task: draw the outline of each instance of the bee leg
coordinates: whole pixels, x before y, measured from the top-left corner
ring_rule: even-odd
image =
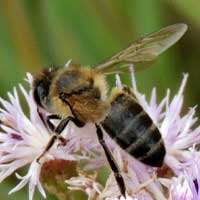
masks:
[[[40,118],[45,126],[49,126],[47,127],[52,131],[54,131],[55,127],[51,121],[49,120],[54,119],[61,119],[59,116],[54,114],[50,115],[49,115],[45,118],[42,114],[38,108],[37,110],[38,114]]]
[[[54,131],[55,127],[53,123],[50,121],[53,119],[60,119],[62,118],[57,115],[53,114],[52,115],[48,115],[46,120],[47,124],[51,131]]]
[[[66,118],[61,121],[55,129],[54,131],[57,135],[57,138],[61,141],[61,145],[66,145],[66,141],[67,143],[66,139],[61,136],[60,135],[65,128],[69,122],[70,121],[72,121],[76,126],[81,128],[82,127],[85,125],[77,119],[73,117],[70,116]]]
[[[119,168],[110,150],[106,144],[104,139],[103,136],[103,132],[101,127],[97,124],[95,124],[98,138],[99,142],[103,148],[108,161],[111,168],[114,173],[115,178],[116,180],[121,193],[125,198],[126,196],[126,189],[124,181],[119,169]]]
[[[54,133],[50,139],[45,149],[41,155],[37,158],[37,162],[39,163],[40,159],[46,154],[53,145],[55,143],[56,139],[58,139],[62,142],[60,143],[64,145],[66,144],[66,139],[64,138],[60,135],[65,128],[71,120],[76,126],[81,127],[82,127],[85,125],[77,119],[73,117],[70,116],[62,120],[61,121],[58,125],[58,126],[53,129]],[[50,118],[52,119],[51,116]]]
[[[55,133],[50,139],[45,149],[36,160],[39,164],[40,163],[40,159],[44,156],[53,145],[56,139],[57,139],[57,135]]]
[[[55,128],[54,124],[50,121],[53,119],[54,121],[56,119],[61,120],[61,117],[55,114],[51,114],[53,115],[48,115],[46,119],[46,123],[48,127],[49,127],[52,132],[54,132]],[[62,145],[65,145],[66,144],[66,140],[61,136],[58,136],[58,138],[61,142]]]
[[[37,110],[37,111],[40,118],[44,125],[46,126],[45,120],[42,114],[39,109],[38,107]]]

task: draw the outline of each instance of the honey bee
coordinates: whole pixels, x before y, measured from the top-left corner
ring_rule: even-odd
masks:
[[[106,76],[110,74],[125,73],[129,71],[129,65],[133,64],[135,70],[138,70],[154,61],[156,57],[166,50],[180,39],[187,30],[187,25],[183,24],[174,24],[160,30],[140,39],[133,43],[127,48],[121,51],[113,56],[105,62],[93,68],[90,68],[69,63],[67,67],[61,68],[51,68],[43,70],[39,75],[35,77],[33,85],[33,95],[38,107],[46,110],[51,114],[43,121],[54,133],[42,155],[38,156],[38,161],[51,147],[56,139],[58,139],[65,143],[65,139],[60,136],[61,133],[71,120],[77,127],[83,127],[86,123],[91,122],[95,124],[96,128],[96,132],[100,143],[103,148],[109,164],[115,176],[121,194],[125,197],[126,191],[125,184],[120,172],[119,168],[115,160],[105,142],[103,136],[103,128],[117,144],[129,154],[145,164],[155,167],[161,167],[163,163],[165,155],[165,146],[159,130],[150,117],[139,103],[132,90],[126,86],[112,88],[110,98],[107,97],[107,87]],[[55,127],[50,119],[60,119],[60,123]]]

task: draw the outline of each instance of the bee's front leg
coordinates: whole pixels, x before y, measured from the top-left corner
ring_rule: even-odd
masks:
[[[49,129],[53,132],[55,130],[55,126],[54,125],[51,121],[52,120],[61,120],[61,117],[57,115],[53,114],[52,115],[48,115],[46,121]]]
[[[53,134],[50,139],[47,145],[41,155],[37,158],[37,162],[39,163],[40,159],[45,155],[54,144],[57,139],[59,139],[60,140],[62,145],[66,145],[66,141],[67,142],[65,138],[64,138],[60,135],[65,128],[71,120],[76,126],[81,127],[82,127],[85,125],[77,119],[71,116],[70,116],[66,118],[60,121],[60,122],[57,126],[53,128]],[[51,125],[50,129],[54,126],[50,121],[50,119],[58,119],[56,115],[52,115],[52,117],[51,118],[51,114],[50,117],[48,119],[51,124],[50,127]],[[56,118],[53,117],[56,116]]]

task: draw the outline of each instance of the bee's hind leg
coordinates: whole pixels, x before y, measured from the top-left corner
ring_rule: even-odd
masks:
[[[125,198],[126,196],[126,189],[125,185],[124,180],[121,174],[118,166],[110,150],[106,144],[104,139],[103,136],[103,132],[101,127],[97,124],[95,124],[96,126],[96,130],[99,142],[103,148],[109,164],[113,172],[117,183],[121,193]]]

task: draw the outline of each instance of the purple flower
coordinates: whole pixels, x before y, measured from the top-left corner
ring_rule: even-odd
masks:
[[[165,166],[163,168],[159,169],[148,167],[131,157],[123,151],[105,134],[106,141],[112,150],[116,160],[119,165],[127,187],[127,199],[166,200],[164,199],[177,200],[181,200],[185,194],[188,199],[191,197],[196,200],[200,198],[195,198],[197,191],[195,186],[200,184],[199,183],[198,175],[189,176],[184,175],[184,182],[183,179],[183,172],[187,171],[188,172],[194,171],[193,167],[194,156],[190,149],[193,148],[193,144],[199,144],[200,140],[200,126],[193,128],[197,119],[195,116],[195,107],[189,109],[188,113],[182,116],[181,115],[181,111],[183,103],[183,92],[188,76],[187,74],[184,74],[183,80],[177,94],[170,101],[170,90],[167,90],[166,96],[162,99],[160,103],[157,103],[156,94],[156,88],[153,88],[149,103],[147,102],[144,95],[138,92],[134,75],[132,68],[131,70],[132,88],[137,98],[138,102],[142,105],[145,110],[151,117],[161,132],[166,148]],[[112,173],[111,173],[107,180],[105,187],[99,195],[99,199],[123,199],[120,195],[119,189]],[[118,75],[116,77],[116,86],[120,87],[122,84]],[[87,188],[85,184],[77,186],[80,188],[83,186]],[[72,179],[68,184],[75,184]],[[199,155],[194,148],[194,152],[195,152]],[[75,180],[79,180],[77,176]],[[180,187],[182,190],[178,191]]]
[[[68,188],[71,190],[80,190],[84,192],[88,195],[88,199],[96,199],[101,193],[103,189],[103,187],[100,183],[96,182],[97,174],[98,173],[96,173],[92,175],[88,175],[82,172],[79,172],[79,176],[78,177],[74,177],[68,180],[66,180],[66,183],[70,185]]]
[[[0,97],[0,102],[2,106],[0,109],[0,120],[1,124],[0,139],[0,180],[1,182],[17,170],[22,167],[29,164],[29,170],[25,176],[21,176],[16,173],[17,178],[20,179],[19,184],[8,193],[10,194],[19,190],[27,184],[29,185],[29,200],[32,200],[35,189],[35,186],[45,198],[46,196],[39,178],[42,166],[45,162],[52,159],[79,160],[92,160],[90,159],[96,155],[89,149],[98,149],[99,144],[95,141],[93,136],[94,128],[93,124],[87,124],[87,126],[80,130],[71,124],[63,131],[62,136],[67,138],[69,141],[66,146],[61,146],[57,140],[56,144],[42,157],[39,164],[36,160],[44,150],[52,134],[46,127],[40,117],[37,111],[37,107],[33,99],[31,89],[28,93],[22,85],[18,85],[25,99],[29,110],[29,117],[26,116],[21,106],[16,88],[14,88],[13,94],[8,93],[9,100],[5,100]],[[27,73],[27,80],[31,86],[32,84],[32,76]],[[80,137],[81,131],[88,132],[85,135]],[[81,154],[76,154],[77,151],[81,151]]]
[[[45,192],[40,181],[40,177],[43,164],[51,160],[85,161],[84,173],[80,172],[78,176],[70,178],[66,182],[70,190],[82,190],[88,195],[88,199],[123,200],[120,194],[118,186],[111,172],[104,187],[96,180],[96,176],[89,175],[88,169],[98,169],[106,164],[106,159],[96,136],[94,124],[88,123],[84,128],[78,128],[71,122],[63,132],[62,136],[67,139],[67,143],[63,147],[58,140],[53,146],[42,158],[38,164],[37,158],[42,154],[52,134],[42,121],[38,113],[37,108],[32,96],[32,88],[28,93],[21,84],[19,86],[20,90],[23,95],[28,106],[29,116],[25,115],[20,103],[17,91],[15,87],[13,93],[8,93],[9,100],[0,99],[1,106],[0,113],[1,130],[0,135],[0,182],[24,166],[29,165],[28,173],[21,177],[17,172],[16,175],[20,181],[18,185],[10,191],[10,194],[20,189],[28,184],[29,190],[29,200],[33,199],[34,192],[36,187],[45,198]],[[105,140],[112,152],[120,168],[122,174],[124,178],[127,190],[126,199],[133,200],[165,200],[200,199],[199,188],[200,181],[199,176],[200,167],[199,154],[195,149],[195,145],[200,144],[200,126],[194,126],[197,120],[195,116],[195,107],[189,109],[188,113],[181,115],[181,111],[183,103],[183,92],[187,79],[188,75],[184,74],[183,80],[177,93],[170,101],[170,90],[168,90],[165,97],[158,104],[157,101],[156,87],[152,91],[150,101],[146,100],[144,95],[137,90],[133,69],[131,68],[131,72],[132,88],[137,98],[138,102],[151,117],[161,132],[166,148],[165,165],[159,169],[147,166],[138,161],[119,148],[117,144],[104,132]],[[116,86],[121,86],[120,76],[116,75]],[[32,76],[27,73],[27,80],[32,87]],[[44,116],[49,114],[44,111]],[[57,124],[59,122],[55,121],[53,123]]]
[[[135,81],[133,81],[134,85],[133,86],[135,93],[139,102],[143,106],[146,111],[151,117],[159,129],[163,137],[166,148],[167,153],[165,159],[165,164],[169,166],[173,171],[177,175],[185,169],[185,168],[192,159],[192,155],[189,149],[193,147],[194,144],[200,144],[200,126],[193,128],[197,120],[197,117],[195,117],[195,110],[196,106],[189,108],[189,112],[182,116],[181,115],[182,108],[183,102],[183,93],[186,83],[189,74],[184,74],[182,82],[177,94],[173,97],[170,102],[170,91],[168,88],[167,92],[166,97],[163,98],[159,104],[157,104],[156,97],[156,87],[152,91],[149,104],[145,99],[145,96],[138,92],[135,85]],[[135,80],[133,73],[132,75],[132,80]]]
[[[167,186],[169,189],[170,195],[169,199],[172,200],[199,200],[200,198],[199,186],[200,182],[200,167],[199,152],[198,152],[193,148],[191,151],[191,153],[193,157],[191,164],[189,168],[184,170],[182,173],[180,173],[178,177],[174,177],[170,180],[168,180],[168,186]]]

